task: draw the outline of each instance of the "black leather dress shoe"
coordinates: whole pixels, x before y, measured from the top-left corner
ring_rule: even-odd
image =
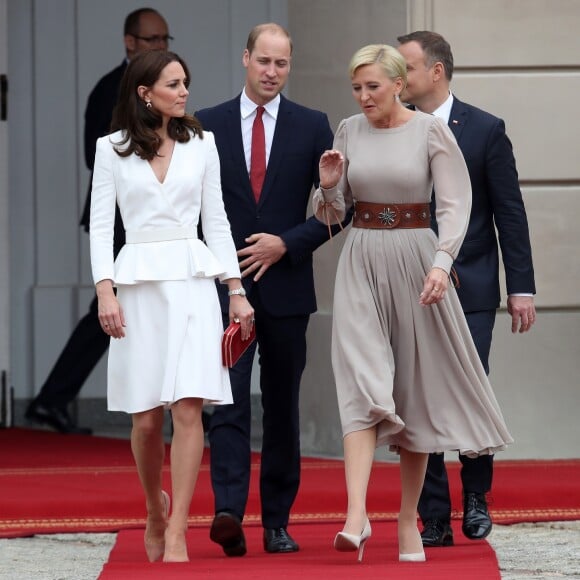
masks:
[[[438,547],[453,546],[454,542],[453,537],[453,532],[449,522],[437,519],[432,519],[425,522],[423,531],[421,533],[422,542],[424,547]]]
[[[486,538],[489,534],[492,528],[492,522],[488,511],[487,502],[484,494],[476,493],[464,493],[464,509],[462,529],[465,536],[470,539],[477,540]]]
[[[292,538],[284,527],[269,529],[264,529],[263,542],[264,550],[269,553],[285,553],[296,552],[300,549],[298,545]]]
[[[229,512],[218,512],[214,518],[210,530],[210,539],[215,542],[221,545],[225,554],[230,557],[237,557],[244,556],[247,551],[245,537],[242,527],[240,518],[234,514]]]
[[[80,427],[75,423],[65,409],[49,406],[42,405],[33,401],[29,406],[25,414],[25,418],[30,421],[51,426],[62,434],[81,434],[88,435],[92,434],[91,428]]]

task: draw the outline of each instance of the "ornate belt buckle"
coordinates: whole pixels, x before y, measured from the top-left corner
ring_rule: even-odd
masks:
[[[378,218],[382,225],[387,229],[396,228],[399,224],[401,217],[398,207],[386,206],[378,213]]]

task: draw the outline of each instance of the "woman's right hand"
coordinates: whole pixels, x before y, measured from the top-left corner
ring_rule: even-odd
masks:
[[[112,281],[107,279],[99,281],[96,285],[96,291],[98,299],[98,315],[101,326],[104,332],[114,338],[123,338],[125,335],[124,329],[125,325],[124,313],[114,293]]]
[[[331,189],[337,185],[342,175],[344,166],[344,156],[339,150],[327,150],[322,155],[319,162],[319,169],[320,187],[323,189]]]

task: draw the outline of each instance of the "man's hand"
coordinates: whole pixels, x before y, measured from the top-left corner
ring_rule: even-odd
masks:
[[[255,272],[254,281],[258,281],[271,265],[280,260],[286,252],[286,246],[282,239],[278,236],[265,233],[255,233],[244,240],[250,245],[236,252],[238,256],[244,258],[240,263],[243,278]]]
[[[511,329],[512,333],[516,333],[519,325],[519,332],[521,333],[529,331],[534,323],[536,318],[536,313],[533,296],[509,296],[507,300],[507,309],[512,318],[512,322]]]

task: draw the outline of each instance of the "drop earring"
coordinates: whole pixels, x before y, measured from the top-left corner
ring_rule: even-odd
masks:
[[[146,107],[149,109],[153,108],[152,107],[151,101],[147,101],[146,103]]]

